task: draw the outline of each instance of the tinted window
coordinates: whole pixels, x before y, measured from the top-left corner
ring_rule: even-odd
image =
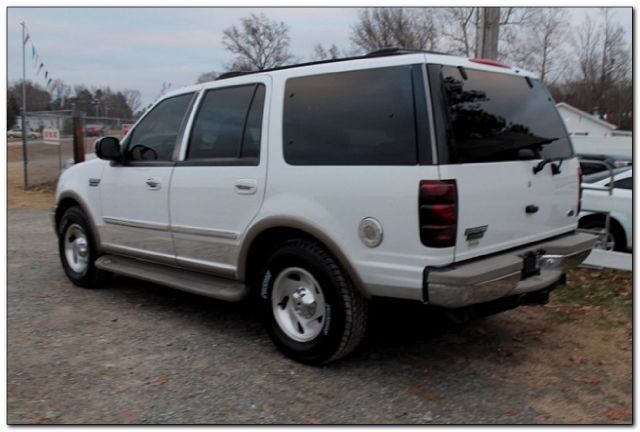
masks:
[[[182,123],[190,103],[193,94],[189,93],[164,100],[154,107],[152,111],[142,119],[132,132],[127,147],[127,159],[137,161],[170,161]]]
[[[623,189],[632,190],[633,186],[633,181],[632,177],[628,177],[628,178],[621,179],[614,182],[614,188],[618,188]]]
[[[264,98],[264,85],[249,85],[207,91],[197,114],[191,135],[187,159],[235,158],[244,157],[258,157]]]
[[[443,82],[448,118],[447,144],[449,148],[451,163],[507,161],[520,159],[549,158],[569,158],[573,153],[566,131],[552,99],[543,85],[537,80],[503,74],[466,69],[462,70],[452,67],[443,67]]]
[[[265,87],[262,85],[258,85],[255,93],[247,119],[242,146],[241,157],[248,157],[259,158],[261,131],[264,101],[265,95]]]
[[[413,92],[410,66],[397,67],[327,74],[289,79],[286,85],[284,109],[283,141],[285,159],[289,164],[304,165],[401,165],[417,163]]]

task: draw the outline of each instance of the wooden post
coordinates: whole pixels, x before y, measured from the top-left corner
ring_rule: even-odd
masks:
[[[74,103],[72,116],[73,124],[73,143],[74,165],[85,161],[84,129],[83,125],[84,113],[78,111]]]

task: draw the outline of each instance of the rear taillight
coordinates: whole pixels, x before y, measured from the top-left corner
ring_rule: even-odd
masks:
[[[455,246],[457,227],[457,192],[455,180],[446,180],[444,181],[421,181],[419,195],[419,211],[420,233],[421,242],[426,246],[440,248]]]
[[[577,170],[578,180],[578,198],[576,216],[579,216],[581,209],[582,191],[583,191],[582,187],[583,175],[582,169],[579,165]]]

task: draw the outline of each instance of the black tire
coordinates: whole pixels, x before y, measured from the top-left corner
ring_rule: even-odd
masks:
[[[626,243],[624,234],[616,223],[610,220],[610,233],[613,239],[614,243],[613,250],[622,252],[626,251]],[[605,230],[605,220],[594,219],[580,225],[581,228],[592,230]]]
[[[110,278],[110,274],[96,268],[95,261],[99,256],[96,246],[95,240],[92,234],[91,227],[84,213],[80,207],[75,206],[66,210],[59,222],[58,227],[58,240],[59,254],[64,271],[71,282],[78,286],[85,288],[93,288],[99,286]],[[74,271],[68,262],[65,253],[65,234],[73,225],[77,225],[81,227],[86,237],[88,245],[88,264],[85,271],[78,272]]]
[[[275,345],[287,356],[302,363],[317,365],[329,363],[345,356],[355,349],[365,335],[368,313],[368,301],[357,292],[348,276],[331,254],[317,242],[304,239],[288,240],[277,247],[268,259],[261,273],[258,304],[262,314],[266,328]],[[311,274],[321,288],[324,296],[325,307],[322,331],[314,339],[304,342],[294,340],[285,333],[276,320],[272,306],[272,299],[274,284],[280,273],[293,267],[301,268]]]

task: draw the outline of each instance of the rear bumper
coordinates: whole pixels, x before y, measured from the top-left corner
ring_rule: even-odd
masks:
[[[554,284],[560,280],[566,271],[582,263],[589,254],[598,236],[576,232],[550,241],[539,243],[498,255],[446,268],[431,268],[426,271],[424,291],[427,302],[435,306],[450,308],[459,308],[475,304],[487,302],[501,298],[541,290]],[[537,255],[538,274],[522,279],[524,256],[532,252]]]

